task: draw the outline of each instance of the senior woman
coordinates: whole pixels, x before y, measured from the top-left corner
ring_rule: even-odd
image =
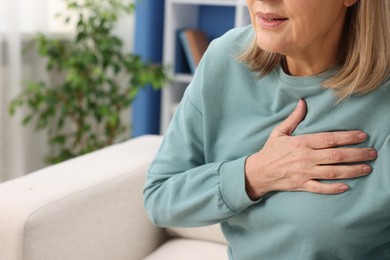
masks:
[[[390,0],[246,0],[253,25],[239,29],[234,29],[212,43],[202,60],[164,138],[163,143],[149,171],[145,189],[145,206],[151,219],[158,226],[198,226],[219,223],[229,243],[229,259],[390,259],[390,84],[388,80],[390,65]]]

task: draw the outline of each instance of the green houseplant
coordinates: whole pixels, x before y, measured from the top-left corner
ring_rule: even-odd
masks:
[[[19,107],[26,107],[28,112],[23,120],[23,124],[34,124],[36,130],[47,130],[50,154],[46,160],[50,163],[56,163],[90,152],[119,141],[129,131],[129,127],[121,121],[121,113],[129,108],[139,89],[148,84],[159,89],[167,78],[166,71],[163,66],[143,62],[139,56],[130,53],[126,54],[122,52],[122,41],[111,33],[120,13],[131,14],[135,8],[133,1],[129,2],[122,0],[64,0],[68,8],[74,16],[60,15],[67,24],[75,18],[76,30],[75,37],[69,40],[53,39],[40,33],[35,39],[41,56],[47,58],[47,70],[64,74],[64,79],[59,85],[49,86],[43,82],[27,82],[25,90],[11,102],[9,109],[12,116]]]

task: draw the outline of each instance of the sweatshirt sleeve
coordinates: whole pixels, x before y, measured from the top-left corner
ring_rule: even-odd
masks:
[[[179,226],[184,227],[208,225],[222,222],[243,211],[250,206],[258,202],[250,199],[245,190],[245,180],[244,167],[247,156],[231,160],[214,162],[205,162],[204,139],[205,131],[203,114],[201,89],[206,85],[203,73],[207,62],[208,51],[198,68],[193,80],[187,89],[180,104],[177,109],[161,146],[149,170],[144,190],[144,202],[147,213],[155,225],[162,226]]]

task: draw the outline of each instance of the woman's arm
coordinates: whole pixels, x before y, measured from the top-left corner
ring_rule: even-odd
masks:
[[[187,91],[176,113],[166,134],[162,145],[154,161],[149,170],[147,180],[144,191],[145,207],[150,217],[155,224],[161,226],[199,226],[217,223],[223,221],[244,210],[255,203],[248,196],[245,190],[245,178],[244,169],[246,156],[234,160],[209,163],[205,163],[203,143],[203,117],[201,113],[188,96]]]

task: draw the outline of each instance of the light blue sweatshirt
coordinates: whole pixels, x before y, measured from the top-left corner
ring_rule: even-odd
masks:
[[[353,96],[338,105],[334,93],[321,87],[322,82],[330,76],[331,72],[311,77],[295,77],[287,75],[280,68],[260,79],[243,64],[238,62],[236,57],[248,44],[253,35],[251,26],[241,29],[234,29],[212,43],[202,60],[190,85],[187,89],[167,132],[162,145],[149,171],[144,192],[146,209],[153,222],[160,226],[180,226],[187,227],[221,223],[223,231],[229,243],[229,257],[236,260],[307,259],[390,259],[390,83],[386,83],[375,91],[364,96]],[[305,98],[308,108],[308,114],[295,130],[294,135],[333,131],[358,129],[367,132],[369,137],[365,142],[353,147],[373,147],[379,152],[378,158],[369,164],[374,168],[369,176],[345,181],[352,189],[340,195],[323,195],[304,192],[271,192],[258,201],[252,201],[247,195],[245,188],[244,164],[247,157],[261,149],[273,128],[285,119],[293,110],[301,98]]]

